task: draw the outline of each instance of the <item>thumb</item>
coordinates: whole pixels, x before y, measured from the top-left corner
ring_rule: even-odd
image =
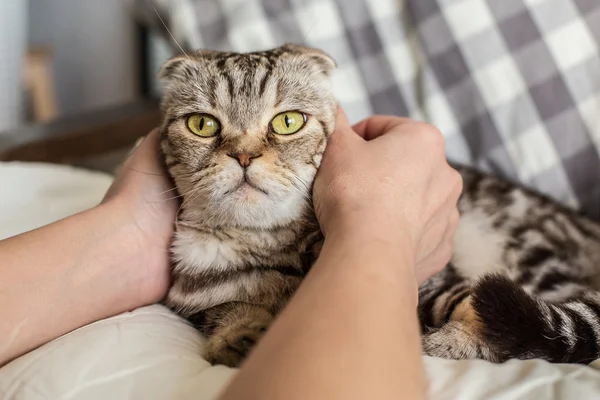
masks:
[[[342,128],[347,129],[345,128],[350,128],[350,125],[346,115],[342,108],[338,105],[337,109],[336,124],[336,129],[338,128]]]
[[[163,175],[164,173],[161,161],[162,155],[160,145],[161,138],[159,129],[155,128],[144,138],[138,141],[123,164],[133,168],[149,175]]]
[[[335,130],[331,136],[330,141],[336,142],[343,141],[350,139],[360,139],[362,138],[358,135],[356,133],[350,125],[346,115],[342,108],[338,104],[337,110]]]

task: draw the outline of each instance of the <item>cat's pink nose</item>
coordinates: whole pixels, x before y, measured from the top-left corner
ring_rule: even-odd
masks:
[[[261,154],[243,152],[239,152],[241,153],[227,154],[231,157],[237,159],[239,163],[243,168],[247,168],[251,163],[252,159],[259,157],[260,157]]]

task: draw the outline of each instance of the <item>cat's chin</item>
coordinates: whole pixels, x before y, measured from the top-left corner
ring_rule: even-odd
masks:
[[[214,210],[214,217],[220,219],[219,225],[230,225],[254,229],[270,229],[287,225],[303,218],[306,212],[306,202],[301,198],[293,195],[282,200],[270,196],[265,192],[255,188],[250,185],[245,184],[229,194],[220,201],[219,210]]]
[[[250,200],[258,199],[256,200],[264,199],[264,196],[268,196],[268,192],[264,189],[259,186],[251,180],[242,180],[241,182],[228,191],[225,195],[232,196],[236,196],[240,198],[240,202],[245,199]],[[263,194],[263,197],[258,196],[256,195]]]
[[[258,206],[262,203],[268,200],[268,193],[264,190],[248,182],[244,182],[239,185],[228,193],[229,200],[241,205],[251,205]]]

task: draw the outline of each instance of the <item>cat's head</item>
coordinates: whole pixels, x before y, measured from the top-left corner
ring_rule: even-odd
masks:
[[[162,104],[164,117],[162,145],[168,168],[182,197],[183,218],[211,225],[266,228],[284,225],[300,218],[310,209],[312,184],[329,136],[333,132],[336,114],[336,102],[330,87],[329,74],[336,64],[328,55],[317,49],[288,44],[271,50],[251,53],[228,53],[212,51],[200,51],[171,59],[163,65],[160,74],[165,86]]]

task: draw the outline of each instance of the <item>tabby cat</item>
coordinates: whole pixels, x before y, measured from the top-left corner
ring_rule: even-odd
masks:
[[[204,357],[213,364],[238,366],[292,295],[318,255],[323,238],[311,204],[312,184],[335,121],[336,103],[328,79],[336,63],[321,50],[288,43],[272,50],[248,53],[201,51],[173,58],[164,64],[160,74],[164,82],[162,144],[167,168],[182,198],[172,245],[172,286],[164,303],[195,326],[207,337]],[[456,359],[481,358],[499,363],[510,358],[541,358],[554,362],[588,363],[600,356],[600,295],[594,290],[600,265],[600,225],[524,188],[458,165],[464,180],[464,192],[459,202],[461,217],[454,243],[454,254],[448,267],[420,287],[418,312],[423,328],[423,348],[427,355]]]

